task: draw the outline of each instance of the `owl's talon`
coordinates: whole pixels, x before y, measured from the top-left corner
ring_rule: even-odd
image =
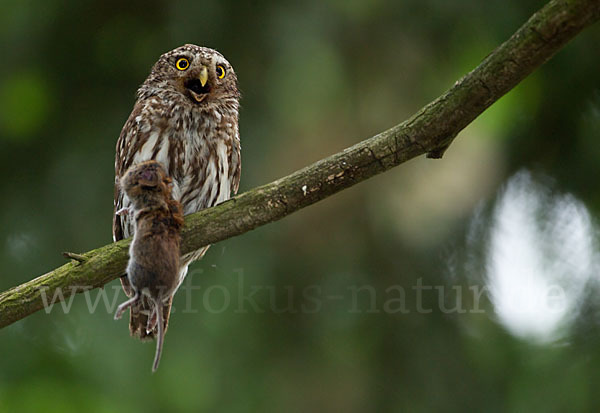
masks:
[[[131,207],[124,207],[116,211],[115,215],[121,216],[123,215],[127,215],[131,213]]]

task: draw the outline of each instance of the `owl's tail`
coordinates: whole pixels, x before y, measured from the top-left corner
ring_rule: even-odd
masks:
[[[156,337],[158,333],[156,326],[147,332],[148,320],[153,310],[153,303],[150,302],[147,297],[142,296],[136,303],[130,307],[130,334],[142,340],[152,339]],[[180,263],[181,267],[179,275],[179,281],[177,287],[173,293],[174,295],[186,276],[189,264],[196,260],[201,259],[210,246],[205,246],[198,250],[187,254],[182,257]],[[163,333],[167,330],[172,304],[173,295],[163,305]],[[126,274],[120,278],[124,290],[127,296],[132,297],[134,293]]]
[[[149,340],[157,337],[158,331],[157,324],[149,331],[147,330],[149,317],[152,313],[154,307],[153,303],[149,301],[147,297],[141,296],[139,300],[130,307],[130,320],[129,327],[131,335],[142,340]],[[163,304],[162,308],[163,334],[167,330],[172,304],[172,295],[168,301]],[[132,296],[133,291],[126,276],[122,276],[121,281],[124,291],[128,296]]]

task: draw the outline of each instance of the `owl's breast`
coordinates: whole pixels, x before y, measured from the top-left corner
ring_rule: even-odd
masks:
[[[168,109],[155,112],[145,111],[137,120],[140,134],[137,138],[142,139],[132,160],[133,164],[153,159],[163,164],[173,181],[172,193],[174,198],[180,202],[186,215],[217,204],[229,199],[232,187],[231,166],[231,151],[239,148],[233,144],[237,136],[237,116],[223,116],[216,111],[202,114],[180,110],[181,106]]]
[[[181,202],[185,214],[193,213],[229,199],[231,192],[231,180],[228,173],[230,166],[231,140],[230,131],[220,127],[220,116],[202,118],[188,124],[177,133],[171,136],[167,153],[171,154],[168,168],[174,180],[173,197]]]
[[[227,173],[229,166],[229,160],[226,143],[221,139],[214,141],[205,140],[203,146],[196,151],[189,154],[184,163],[183,174],[177,182],[177,189],[173,192],[183,206],[185,214],[196,212],[202,209],[211,207],[230,198],[231,183]]]

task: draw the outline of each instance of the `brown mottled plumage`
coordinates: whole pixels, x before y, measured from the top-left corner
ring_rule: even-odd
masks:
[[[240,95],[234,70],[226,59],[215,50],[188,44],[162,55],[137,93],[137,100],[117,142],[115,168],[115,211],[128,207],[130,202],[127,196],[119,189],[118,182],[123,173],[132,165],[151,159],[159,161],[166,169],[173,182],[172,197],[181,203],[185,216],[229,199],[232,191],[237,193],[240,177],[241,166],[238,116]],[[145,299],[131,308],[130,330],[132,335],[142,338],[152,337],[157,330],[146,331],[147,319],[151,306]],[[113,235],[115,241],[131,236],[134,232],[133,223],[128,215],[114,216]],[[208,246],[182,257],[178,284],[184,280],[189,263],[202,257]],[[164,321],[166,330],[171,306],[171,300],[164,307]],[[133,292],[126,278],[122,277],[122,283],[126,293],[131,297]]]
[[[180,232],[184,222],[181,205],[171,197],[171,181],[162,165],[155,161],[147,161],[132,166],[120,180],[120,187],[132,203],[129,207],[116,212],[120,215],[133,215],[135,224],[134,236],[129,251],[129,259],[127,270],[128,283],[134,294],[131,298],[119,306],[114,318],[119,319],[126,309],[137,305],[145,298],[152,308],[145,330],[151,331],[157,328],[157,349],[152,371],[157,370],[162,350],[165,331],[163,307],[166,302],[170,305],[172,297],[178,287],[180,266]]]

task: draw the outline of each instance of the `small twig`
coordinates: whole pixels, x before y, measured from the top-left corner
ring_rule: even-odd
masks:
[[[68,258],[78,262],[80,264],[85,262],[86,260],[87,262],[87,257],[86,257],[83,255],[71,252],[63,252],[62,255],[66,258]]]

